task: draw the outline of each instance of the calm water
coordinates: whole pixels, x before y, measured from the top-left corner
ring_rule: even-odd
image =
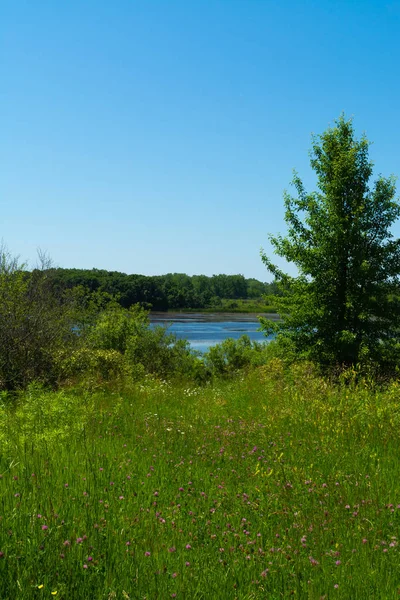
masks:
[[[179,338],[185,338],[189,341],[192,348],[201,352],[207,351],[210,346],[220,343],[228,338],[238,339],[243,335],[247,335],[252,341],[265,342],[267,339],[262,332],[258,331],[260,325],[257,317],[250,315],[240,315],[236,314],[226,315],[185,314],[177,313],[173,314],[153,313],[150,316],[151,322],[155,325],[169,324],[169,331],[174,334]]]

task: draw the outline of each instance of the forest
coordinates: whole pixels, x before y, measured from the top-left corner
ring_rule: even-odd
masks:
[[[234,301],[243,300],[260,301],[265,296],[276,294],[278,289],[274,283],[264,283],[252,278],[246,278],[242,275],[230,275],[220,274],[211,276],[199,275],[190,276],[182,273],[169,273],[165,275],[149,276],[96,269],[68,269],[59,268],[50,270],[54,287],[63,290],[81,286],[90,292],[103,292],[118,298],[120,305],[124,308],[128,308],[137,303],[148,309],[158,311],[196,309],[217,309],[224,308],[223,300],[230,300],[231,304],[225,305],[228,310],[235,310],[240,305]]]

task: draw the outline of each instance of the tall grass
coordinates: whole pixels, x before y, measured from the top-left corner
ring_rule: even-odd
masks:
[[[395,382],[382,391],[365,384],[333,386],[306,370],[295,367],[288,371],[277,361],[241,379],[201,388],[177,386],[149,379],[126,394],[107,392],[90,395],[72,391],[50,393],[33,386],[15,405],[4,396],[0,411],[0,598],[124,599],[289,598],[386,599],[397,598],[400,590],[400,475],[399,465],[400,387]]]

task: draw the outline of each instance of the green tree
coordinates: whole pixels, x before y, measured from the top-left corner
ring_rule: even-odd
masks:
[[[391,227],[400,215],[399,201],[395,197],[395,178],[379,176],[373,185],[369,186],[373,166],[368,156],[369,143],[365,136],[356,140],[352,121],[342,116],[320,136],[314,136],[311,153],[311,165],[317,176],[318,191],[308,194],[296,172],[292,182],[297,192],[297,197],[284,193],[285,219],[288,226],[287,236],[269,236],[275,253],[297,267],[298,276],[290,276],[277,267],[263,251],[261,255],[265,266],[275,277],[284,295],[274,297],[274,303],[283,320],[277,324],[264,319],[261,324],[267,333],[277,332],[278,339],[291,340],[296,351],[326,367],[337,365],[352,365],[368,360],[383,364],[396,361],[399,354],[400,303],[397,297],[400,267],[400,240],[392,238]]]

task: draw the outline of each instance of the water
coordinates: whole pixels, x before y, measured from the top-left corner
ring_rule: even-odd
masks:
[[[151,323],[155,325],[161,325],[168,324],[170,332],[175,334],[180,339],[187,339],[193,349],[202,352],[206,352],[209,347],[222,342],[228,338],[239,339],[242,335],[246,335],[253,341],[262,342],[266,342],[268,338],[259,330],[260,326],[259,321],[255,315],[232,314],[226,315],[211,314],[153,313],[150,316]]]

